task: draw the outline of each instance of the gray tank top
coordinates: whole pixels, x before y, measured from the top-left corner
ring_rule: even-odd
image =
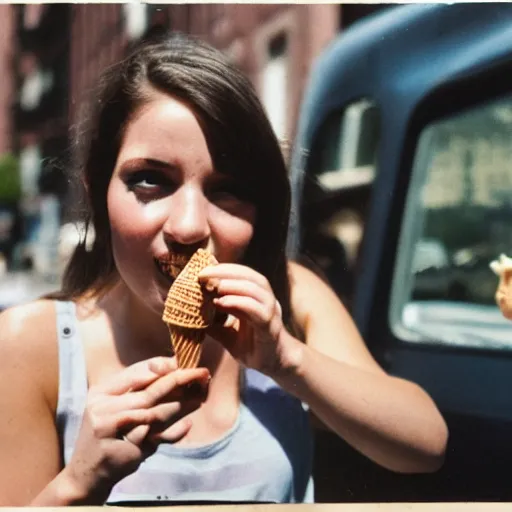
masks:
[[[192,447],[183,447],[166,444],[160,445],[155,453],[146,459],[136,471],[116,484],[107,500],[108,504],[148,501],[157,502],[242,502],[313,503],[312,456],[312,442],[307,407],[279,387],[273,380],[254,370],[246,369],[241,404],[236,422],[232,428],[218,440],[209,444]],[[61,442],[64,464],[68,463],[72,455],[82,419],[88,389],[86,366],[82,343],[78,333],[75,306],[73,302],[56,302],[59,354],[59,391],[57,411],[57,425]]]

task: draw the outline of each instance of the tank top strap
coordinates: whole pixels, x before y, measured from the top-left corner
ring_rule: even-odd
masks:
[[[61,438],[64,461],[66,464],[71,457],[82,421],[83,413],[86,401],[88,388],[86,364],[82,342],[79,334],[76,313],[76,307],[73,301],[56,301],[56,314],[59,363],[59,389],[56,416],[60,440]]]

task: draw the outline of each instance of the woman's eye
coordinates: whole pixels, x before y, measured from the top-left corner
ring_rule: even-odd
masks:
[[[159,184],[149,179],[144,178],[144,179],[139,180],[136,184],[136,186],[143,188],[153,188],[158,186]]]
[[[215,202],[232,201],[244,202],[249,200],[249,193],[242,185],[238,183],[224,183],[214,186],[210,189],[209,194],[210,200]]]
[[[167,194],[173,187],[169,179],[161,175],[161,173],[154,171],[137,171],[130,175],[126,181],[127,188],[143,199],[149,199]]]
[[[138,171],[129,176],[127,183],[129,188],[132,189],[139,187],[144,188],[150,188],[155,187],[161,185],[162,179],[150,171]]]

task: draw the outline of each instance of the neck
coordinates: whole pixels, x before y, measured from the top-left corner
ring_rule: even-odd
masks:
[[[120,359],[124,364],[128,365],[140,360],[157,356],[170,355],[170,342],[168,329],[161,317],[142,303],[120,283],[111,290],[98,302],[98,306],[104,311],[108,318],[114,337],[114,342]]]
[[[212,380],[210,384],[210,391],[217,388],[232,389],[234,393],[234,397],[238,395],[238,379],[240,371],[240,365],[220,343],[207,336],[203,344],[203,350],[200,362],[200,366],[208,368],[212,376]],[[237,385],[233,386],[234,382]]]

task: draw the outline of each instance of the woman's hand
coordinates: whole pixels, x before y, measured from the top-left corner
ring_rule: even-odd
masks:
[[[196,381],[205,392],[210,373],[205,368],[178,370],[174,358],[159,357],[137,363],[125,369],[107,381],[90,389],[82,425],[72,458],[64,470],[67,484],[73,488],[75,495],[80,496],[84,504],[104,503],[113,487],[119,480],[135,471],[142,461],[155,451],[160,442],[175,442],[184,437],[191,427],[190,419],[185,416],[199,407],[206,393],[196,393],[191,397],[189,385]]]
[[[229,315],[223,325],[214,325],[208,331],[210,335],[222,343],[236,359],[240,360],[244,365],[258,370],[272,377],[288,370],[294,363],[297,347],[294,342],[300,345],[286,330],[283,324],[281,307],[275,296],[267,279],[262,275],[249,267],[237,264],[220,264],[205,268],[199,275],[199,279],[209,291],[215,292],[214,303],[218,310]]]

